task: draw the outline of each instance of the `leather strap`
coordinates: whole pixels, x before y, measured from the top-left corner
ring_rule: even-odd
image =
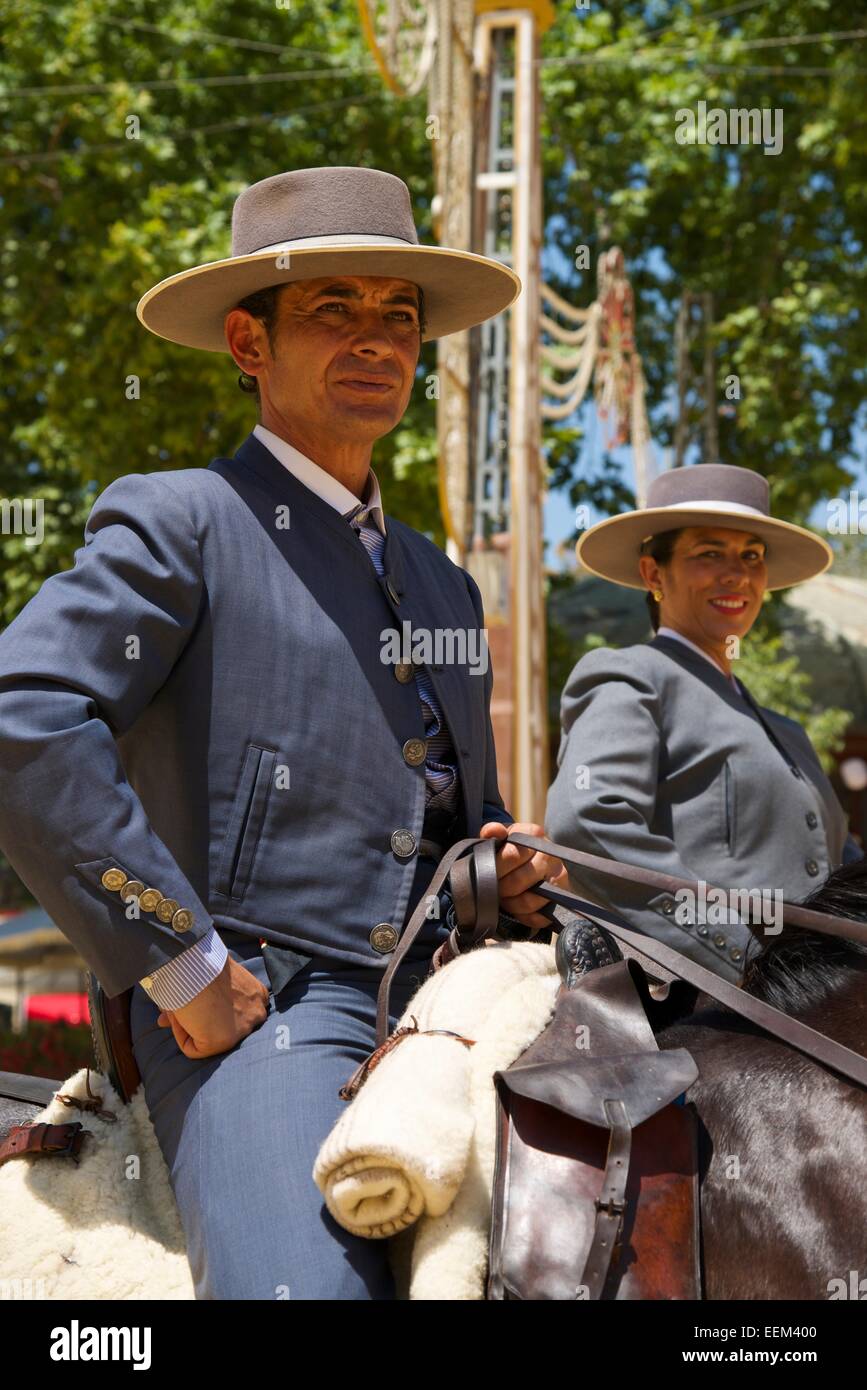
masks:
[[[415,1017],[411,1015],[412,1025],[397,1029],[363,1061],[338,1093],[339,1098],[347,1102],[353,1099],[370,1074],[395,1047],[408,1036],[428,1036],[437,1035],[450,1037],[468,1047],[475,1046],[475,1040],[464,1037],[450,1030],[442,1029],[419,1030]]]
[[[623,1100],[604,1100],[604,1110],[610,1126],[610,1135],[601,1193],[595,1204],[597,1213],[593,1237],[579,1285],[587,1288],[589,1299],[600,1300],[611,1265],[613,1253],[620,1240],[626,1204],[626,1191],[632,1142],[632,1130]]]
[[[697,895],[701,892],[699,881],[680,878],[655,870],[651,870],[556,844],[546,839],[516,832],[508,836],[509,841],[526,846],[607,876],[655,888],[673,894],[676,890],[685,888]],[[820,933],[867,944],[867,923],[809,909],[794,903],[783,903],[783,922]],[[549,893],[550,884],[545,883],[534,886],[533,891],[556,902],[561,901]],[[705,883],[705,891],[728,894],[730,890]]]
[[[80,1122],[53,1124],[42,1122],[32,1125],[15,1125],[0,1146],[0,1166],[14,1158],[37,1154],[71,1156],[77,1164],[79,1154],[86,1132]]]
[[[574,910],[605,927],[616,939],[634,947],[648,958],[785,1043],[861,1085],[867,1086],[867,1058],[759,999],[648,935],[631,930],[615,912],[602,908],[552,884],[541,883],[533,891]],[[658,873],[603,860],[541,838],[516,833],[508,838],[516,842],[581,866],[592,860],[604,866],[610,875],[642,881],[645,874],[656,879],[669,877]],[[862,928],[867,932],[867,925],[788,905],[784,910],[784,920],[789,920],[791,914],[819,920],[826,933],[842,937],[847,935],[843,928]],[[803,925],[814,927],[812,920]],[[859,935],[852,939],[867,939]]]
[[[472,852],[453,866],[450,878],[450,889],[454,906],[461,952],[469,950],[496,930],[499,920],[499,887],[496,865],[496,847],[499,842],[488,839],[480,840],[473,845]]]
[[[437,893],[444,884],[453,867],[467,851],[477,844],[484,843],[479,836],[459,840],[445,852],[428,886],[426,893],[420,900],[402,933],[387,966],[378,990],[377,1010],[376,1042],[379,1047],[387,1040],[389,1029],[389,1003],[391,979],[427,920],[427,898]]]

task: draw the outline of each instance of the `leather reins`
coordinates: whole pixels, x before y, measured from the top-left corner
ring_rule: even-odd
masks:
[[[699,894],[699,883],[582,852],[546,839],[515,832],[505,841],[477,838],[462,839],[447,850],[395,948],[379,988],[377,1015],[377,1046],[388,1038],[390,980],[427,919],[427,900],[438,892],[450,874],[460,952],[467,951],[496,933],[499,919],[499,889],[496,868],[496,851],[503,843],[512,842],[612,877],[671,892],[684,888]],[[867,1058],[750,994],[649,935],[632,930],[617,913],[587,901],[569,891],[543,881],[530,890],[601,925],[617,939],[641,952],[644,956],[780,1040],[860,1085],[867,1086]],[[782,922],[854,942],[867,943],[867,924],[791,904],[783,904]],[[728,892],[705,884],[705,892]]]

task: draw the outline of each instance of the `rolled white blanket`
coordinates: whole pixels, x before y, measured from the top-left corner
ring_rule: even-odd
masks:
[[[471,1048],[451,1037],[422,1035],[429,1029],[446,1029],[473,1040],[484,1029],[486,1019],[504,993],[525,978],[556,973],[553,948],[529,942],[488,945],[456,959],[424,983],[408,1006],[398,1026],[409,1026],[414,1016],[420,1032],[401,1041],[370,1074],[321,1147],[312,1174],[334,1219],[355,1234],[372,1238],[391,1237],[425,1216],[440,1216],[449,1208],[464,1178],[473,1138],[474,1121],[470,1096]]]

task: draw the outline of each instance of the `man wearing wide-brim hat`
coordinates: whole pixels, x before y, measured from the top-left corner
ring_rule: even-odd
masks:
[[[621,649],[595,648],[576,662],[563,690],[557,775],[549,791],[545,828],[554,842],[733,892],[723,903],[639,887],[582,872],[579,886],[624,915],[632,925],[738,984],[746,979],[752,957],[779,932],[779,900],[805,898],[834,869],[863,853],[848,831],[845,814],[805,731],[793,720],[757,704],[737,672],[742,646],[769,591],[802,582],[824,571],[833,559],[829,545],[812,531],[770,516],[768,479],[750,469],[711,463],[670,470],[652,481],[646,506],[590,526],[576,544],[584,568],[617,584],[647,590],[654,639]]]
[[[465,834],[505,838],[511,820],[498,790],[489,708],[492,682],[477,584],[425,537],[384,512],[370,452],[407,409],[422,340],[468,328],[506,309],[521,289],[515,274],[497,261],[418,243],[406,184],[384,171],[339,166],[283,172],[247,187],[234,204],[231,257],[171,275],[142,296],[137,315],[149,330],[180,345],[229,353],[259,398],[260,421],[235,454],[204,467],[120,476],[94,503],[73,569],[50,578],[0,639],[0,845],[17,872],[80,952],[111,998],[130,989],[133,1050],[183,1221],[196,1292],[202,1298],[367,1299],[394,1296],[385,1244],[349,1236],[328,1215],[311,1174],[316,1153],[342,1107],[337,1091],[374,1046],[377,986],[413,907],[422,899],[444,849]],[[509,843],[497,854],[501,905],[525,926],[546,926],[545,900],[528,890],[561,867],[551,858]],[[435,898],[428,927],[393,976],[391,1023],[401,1013],[447,928]],[[443,631],[466,638],[427,657]],[[134,427],[125,457],[136,461]],[[409,625],[409,649],[394,646]]]

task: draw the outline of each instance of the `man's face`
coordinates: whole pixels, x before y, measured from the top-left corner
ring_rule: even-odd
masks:
[[[407,409],[420,349],[418,287],[408,280],[378,276],[329,276],[292,283],[284,288],[279,296],[273,355],[259,378],[260,391],[275,416],[305,438],[320,431],[332,442],[371,443],[393,429]]]

